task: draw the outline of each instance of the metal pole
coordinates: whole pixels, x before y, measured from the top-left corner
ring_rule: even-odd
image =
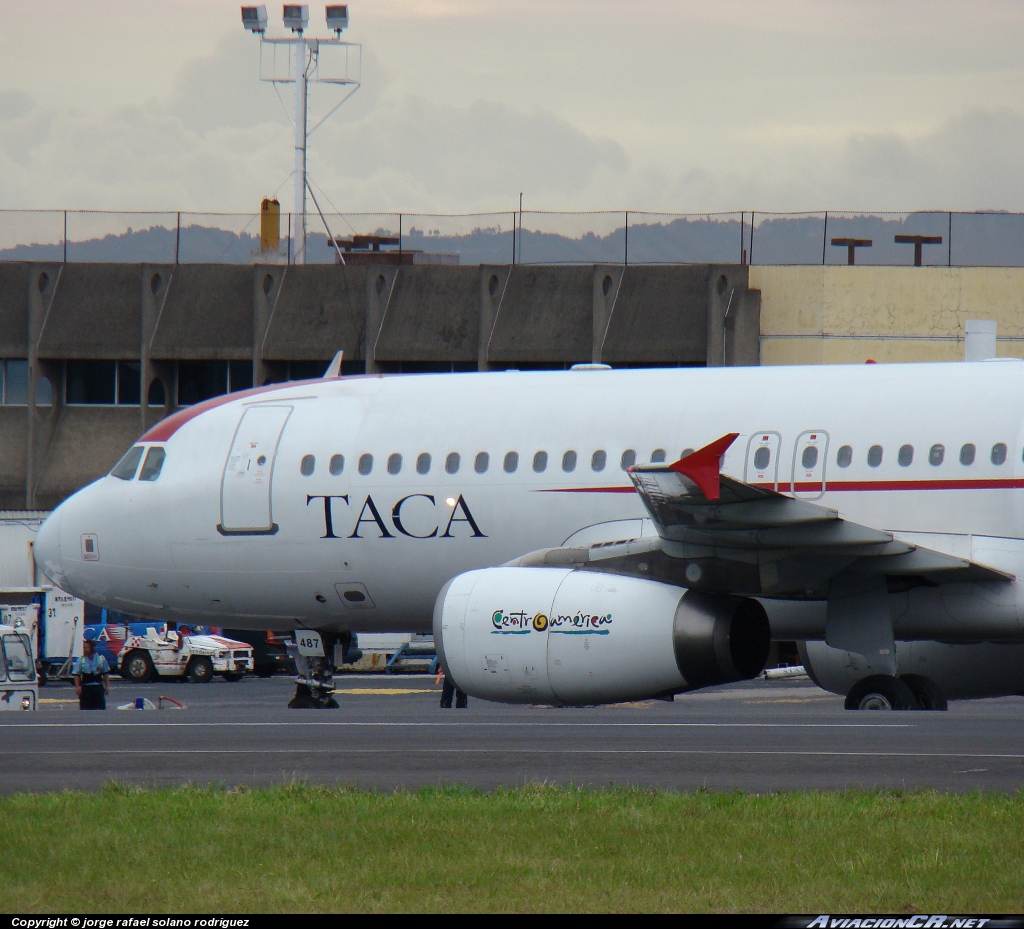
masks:
[[[952,214],[951,210],[948,214],[947,242],[948,246],[947,255],[947,267],[951,267],[951,259],[952,237],[951,233],[952,227]]]
[[[628,265],[628,227],[629,213],[627,209],[625,213],[624,240],[624,266]]]
[[[515,265],[516,261],[516,213],[513,212],[512,246],[512,264]]]
[[[740,263],[744,265],[744,235],[745,215],[745,211],[741,211],[740,241]]]
[[[291,265],[292,243],[292,214],[288,213],[288,225],[287,248],[287,255],[286,264]]]
[[[753,210],[751,216],[751,227],[749,243],[750,243],[749,256],[749,264],[753,265],[753,253],[754,231],[754,221],[755,213]]]
[[[176,228],[175,255],[174,260],[175,265],[179,264],[180,246],[181,218],[181,213],[177,211]]]
[[[63,215],[63,263],[67,264],[67,248],[68,244],[67,227],[67,210],[64,210]]]
[[[822,264],[826,265],[826,255],[827,233],[828,211],[825,211],[824,218],[822,253]]]
[[[400,264],[401,262],[401,257],[403,250],[403,214],[399,213],[399,237],[399,246]]]
[[[306,65],[308,52],[306,41],[300,34],[293,44],[295,52],[295,138],[294,149],[295,211],[299,225],[296,231],[295,264],[304,264],[306,256],[306,163],[307,103],[307,84]]]
[[[518,257],[520,264],[522,260],[522,256],[521,252],[522,244],[523,216],[522,204],[523,198],[523,193],[520,191],[519,200],[519,236]]]

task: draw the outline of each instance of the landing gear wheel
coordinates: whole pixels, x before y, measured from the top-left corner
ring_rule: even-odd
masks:
[[[186,673],[186,678],[191,683],[207,683],[213,678],[213,665],[211,659],[205,656],[196,656],[190,660]]]
[[[296,694],[287,706],[293,709],[338,709],[339,705],[335,698],[329,693],[323,693],[314,695],[313,690],[310,686],[303,684],[296,684]]]
[[[241,680],[244,674],[237,672],[225,672],[221,675],[225,681],[232,682],[236,682]]]
[[[920,708],[918,701],[910,687],[899,678],[891,675],[873,675],[859,681],[850,690],[845,701],[845,708],[849,710],[915,710]]]
[[[133,650],[122,660],[120,668],[121,674],[125,679],[134,683],[145,683],[155,678],[155,669],[151,658],[145,651]]]
[[[928,678],[920,675],[909,674],[901,676],[901,680],[910,688],[916,698],[921,709],[931,711],[946,711],[948,707],[947,698],[941,689],[935,682]]]

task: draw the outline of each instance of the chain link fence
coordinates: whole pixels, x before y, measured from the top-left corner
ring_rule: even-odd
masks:
[[[337,250],[374,248],[411,254],[406,260],[467,264],[622,264],[697,263],[910,265],[1024,267],[1024,214],[997,212],[856,212],[830,211],[791,213],[750,211],[711,213],[515,211],[471,214],[321,213],[308,213],[305,263],[337,262]],[[297,259],[297,223],[294,214],[281,214],[278,248],[261,252],[260,213],[236,214],[223,213],[0,210],[0,261],[202,263],[291,263]]]

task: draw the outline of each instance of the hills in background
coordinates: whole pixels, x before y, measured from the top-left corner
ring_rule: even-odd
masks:
[[[627,230],[624,217],[610,223],[608,214],[598,214],[610,232],[560,232],[535,228],[539,225],[586,228],[588,215],[542,214],[542,220],[524,213],[522,230],[514,234],[511,228],[478,227],[461,234],[446,234],[439,229],[421,230],[414,225],[403,232],[403,249],[459,255],[461,264],[506,264],[514,260],[529,263],[739,263],[744,249],[749,262],[759,264],[822,264],[846,264],[846,249],[829,244],[833,237],[873,239],[873,247],[858,249],[856,263],[868,265],[912,265],[914,246],[894,243],[895,235],[917,234],[942,236],[943,244],[923,247],[925,265],[1024,266],[1024,213],[920,213],[891,217],[872,215],[829,215],[826,225],[825,215],[757,217],[752,237],[748,213],[745,218],[698,217],[631,220]],[[76,262],[174,262],[176,245],[180,263],[252,263],[259,250],[259,235],[192,223],[178,230],[158,225],[82,240],[69,236],[67,259]],[[62,261],[64,246],[60,242],[23,244],[0,250],[0,260],[33,260]],[[324,232],[313,232],[307,238],[307,262],[332,263],[335,257]],[[395,235],[397,231],[377,226],[359,233]],[[15,237],[8,228],[4,239]]]

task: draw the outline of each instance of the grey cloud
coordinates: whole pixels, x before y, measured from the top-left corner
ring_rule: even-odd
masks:
[[[33,111],[36,107],[34,100],[25,92],[17,90],[0,91],[0,123],[5,123],[11,120],[18,120],[23,118]]]

